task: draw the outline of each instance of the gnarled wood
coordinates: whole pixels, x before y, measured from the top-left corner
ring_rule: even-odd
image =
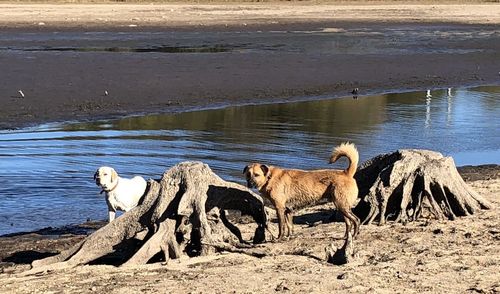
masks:
[[[225,209],[240,210],[242,215],[250,215],[258,225],[252,242],[257,243],[264,241],[267,219],[262,198],[245,187],[235,183],[225,181],[212,172],[208,165],[198,162],[183,162],[166,171],[159,183],[150,179],[148,190],[140,205],[100,229],[72,248],[55,256],[33,262],[31,273],[58,268],[87,264],[113,252],[128,241],[136,238],[140,244],[134,253],[123,265],[144,264],[160,252],[164,253],[166,262],[170,258],[178,258],[181,254],[196,255],[207,254],[220,248],[220,244],[230,244],[244,241],[238,228],[229,222],[225,216]],[[209,244],[219,244],[217,247]]]
[[[425,150],[399,150],[393,153],[378,156],[362,164],[355,176],[358,184],[361,201],[353,211],[369,225],[377,217],[382,225],[389,218],[397,222],[405,222],[415,220],[421,216],[425,207],[433,216],[439,219],[453,219],[458,216],[464,216],[472,214],[480,209],[491,209],[491,204],[468,186],[460,176],[451,157],[443,157],[441,153]]]
[[[207,165],[200,162],[183,162],[166,171],[159,182],[150,180],[148,191],[140,205],[94,233],[78,244],[58,255],[33,262],[31,273],[89,263],[114,252],[121,247],[133,250],[132,254],[124,260],[123,265],[132,265],[145,263],[158,253],[163,252],[166,261],[186,254],[190,256],[207,254],[219,250],[242,252],[255,256],[264,256],[269,254],[261,250],[248,250],[236,244],[246,244],[238,227],[231,223],[226,216],[226,210],[240,210],[242,215],[250,215],[257,225],[253,239],[254,243],[264,242],[267,219],[262,198],[245,187],[238,184],[225,181],[213,173]],[[438,219],[444,218],[453,219],[458,216],[470,215],[480,209],[490,208],[491,204],[470,188],[460,177],[452,159],[435,152],[424,150],[400,150],[393,153],[378,156],[362,164],[355,176],[359,189],[361,200],[353,211],[366,223],[370,223],[378,216],[381,224],[390,219],[400,222],[412,221],[420,217],[425,208]],[[349,234],[342,248],[337,250],[331,245],[327,249],[327,260],[332,263],[339,264],[347,263],[352,258],[354,250],[352,236]],[[137,240],[134,247],[127,242],[133,239]]]

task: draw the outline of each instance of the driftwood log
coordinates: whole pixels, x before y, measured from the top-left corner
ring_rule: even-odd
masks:
[[[226,218],[226,210],[239,210],[242,214],[251,216],[257,225],[252,242],[259,243],[265,241],[265,230],[267,226],[267,218],[262,198],[245,187],[235,183],[225,181],[212,172],[208,166],[200,162],[183,162],[166,171],[159,182],[150,180],[148,190],[140,205],[98,230],[70,249],[53,256],[32,262],[32,272],[36,272],[91,263],[121,248],[132,252],[121,265],[130,265],[145,264],[157,254],[162,252],[166,262],[171,258],[178,258],[184,253],[190,256],[205,255],[222,248],[232,248],[233,244],[244,243],[240,230]]]
[[[388,219],[403,223],[415,220],[422,216],[424,210],[427,211],[437,219],[448,219],[452,220],[459,216],[470,215],[481,209],[488,209],[493,206],[466,184],[459,174],[452,157],[444,157],[441,153],[425,150],[412,150],[401,150],[391,153],[377,156],[363,163],[355,176],[357,181],[361,200],[353,211],[367,225],[378,219],[380,224],[384,224]]]

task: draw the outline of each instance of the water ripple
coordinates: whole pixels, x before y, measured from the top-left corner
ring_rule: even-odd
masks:
[[[146,178],[159,178],[166,169],[181,161],[198,160],[205,162],[223,178],[243,184],[242,169],[248,162],[261,162],[284,167],[307,169],[332,167],[326,163],[333,146],[348,140],[354,142],[360,151],[361,161],[378,154],[402,148],[419,148],[432,149],[453,156],[458,165],[488,163],[500,163],[500,87],[481,87],[472,89],[453,89],[451,97],[446,90],[432,91],[432,98],[427,98],[425,92],[417,92],[366,97],[282,104],[258,105],[174,114],[133,117],[115,121],[101,121],[43,126],[24,130],[0,132],[0,226],[0,234],[30,230],[42,227],[79,223],[87,219],[106,219],[106,203],[93,181],[93,174],[100,165],[114,166],[122,177],[140,175]],[[346,166],[344,160],[333,167],[340,168]]]

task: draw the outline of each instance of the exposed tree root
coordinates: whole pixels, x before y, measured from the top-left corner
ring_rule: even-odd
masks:
[[[136,265],[146,263],[159,253],[163,254],[165,261],[185,255],[192,256],[205,255],[221,250],[262,257],[280,254],[249,246],[237,226],[231,223],[226,215],[226,210],[240,210],[242,215],[250,215],[257,225],[252,242],[257,243],[265,242],[265,231],[267,227],[267,218],[262,198],[241,185],[225,181],[213,173],[207,165],[199,162],[183,162],[166,171],[160,181],[149,181],[149,188],[140,205],[94,233],[73,247],[57,255],[33,262],[31,269],[27,274],[91,263],[124,247],[132,253],[120,263],[124,266]],[[470,188],[459,175],[451,157],[443,157],[440,153],[424,150],[400,150],[393,153],[378,156],[364,163],[355,175],[359,188],[361,200],[353,211],[368,225],[378,217],[381,225],[389,219],[399,222],[413,221],[422,216],[424,209],[439,219],[470,215],[481,209],[492,208],[491,204]],[[348,234],[343,247],[337,250],[332,244],[326,248],[328,262],[335,264],[345,264],[353,258],[354,247],[352,234]],[[299,251],[290,253],[319,259],[307,252]],[[130,240],[135,240],[135,246],[130,245]]]
[[[245,187],[238,184],[225,181],[213,173],[207,165],[199,162],[183,162],[165,172],[160,182],[149,180],[149,188],[140,205],[97,231],[78,244],[58,255],[33,262],[31,273],[72,266],[87,264],[111,253],[123,246],[131,246],[126,241],[136,238],[140,244],[131,257],[121,263],[126,266],[146,263],[154,256],[163,251],[166,262],[170,258],[179,258],[182,254],[195,255],[205,255],[224,247],[219,244],[244,242],[241,233],[237,227],[229,222],[225,215],[225,209],[240,210],[242,215],[250,215],[257,225],[253,240],[254,244],[265,241],[265,230],[267,226],[267,216],[264,209],[262,198]]]
[[[380,224],[384,224],[388,218],[398,222],[414,221],[419,218],[425,207],[436,219],[453,219],[458,216],[464,216],[472,214],[481,209],[491,209],[491,204],[468,186],[460,176],[451,157],[443,157],[440,153],[426,150],[400,150],[393,153],[378,156],[362,164],[356,176],[360,192],[361,201],[354,210],[364,223],[369,224],[378,217]]]

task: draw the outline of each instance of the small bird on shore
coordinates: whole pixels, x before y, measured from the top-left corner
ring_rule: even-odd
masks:
[[[353,99],[357,99],[358,98],[359,88],[354,88],[351,92],[352,96],[353,94]]]
[[[447,95],[451,97],[452,96],[451,89],[452,88],[448,88],[447,91]]]
[[[431,90],[427,90],[426,95],[427,99],[428,98],[432,97],[431,92]]]
[[[22,90],[18,90],[18,92],[21,98],[25,98],[25,96]]]
[[[105,90],[104,93],[105,96],[108,96],[109,94],[107,90]]]

